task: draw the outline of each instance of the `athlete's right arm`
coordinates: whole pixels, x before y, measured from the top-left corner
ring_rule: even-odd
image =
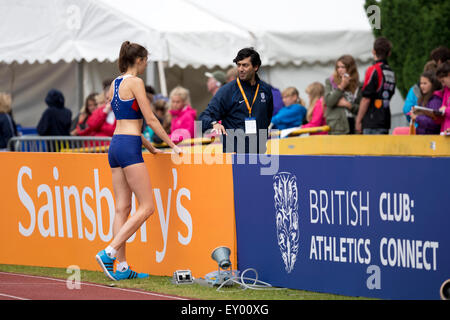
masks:
[[[176,153],[180,153],[181,149],[174,144],[163,128],[159,121],[154,114],[151,107],[150,102],[147,97],[143,80],[137,77],[133,79],[130,88],[134,95],[137,101],[146,122],[161,139],[169,145]]]

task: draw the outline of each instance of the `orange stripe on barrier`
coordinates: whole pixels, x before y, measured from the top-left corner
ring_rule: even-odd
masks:
[[[114,215],[114,201],[110,170],[106,154],[30,153],[2,152],[0,156],[1,195],[0,208],[0,263],[58,267],[77,265],[83,269],[100,270],[95,260],[95,254],[106,246],[112,239],[112,222]],[[129,240],[127,247],[128,262],[137,270],[155,275],[172,275],[175,270],[190,269],[195,277],[199,277],[217,269],[217,263],[211,259],[211,253],[217,246],[228,246],[232,252],[233,268],[236,268],[236,244],[232,172],[231,161],[224,160],[222,165],[175,165],[170,154],[151,155],[143,154],[151,179],[156,211]],[[138,205],[133,197],[132,215]]]

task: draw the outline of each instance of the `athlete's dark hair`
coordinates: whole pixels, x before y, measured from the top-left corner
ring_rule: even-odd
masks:
[[[246,58],[251,57],[251,62],[253,66],[253,67],[257,66],[259,71],[259,69],[261,65],[261,60],[259,54],[253,47],[248,47],[250,48],[244,48],[239,51],[233,62],[236,63]]]
[[[378,37],[375,41],[373,47],[377,57],[380,59],[384,60],[388,58],[390,54],[392,49],[392,45],[390,41],[386,38],[384,37]]]
[[[128,40],[122,43],[120,50],[118,63],[120,72],[122,73],[127,71],[127,69],[135,64],[137,58],[139,57],[143,58],[148,56],[148,52],[146,48],[136,43],[130,43]]]

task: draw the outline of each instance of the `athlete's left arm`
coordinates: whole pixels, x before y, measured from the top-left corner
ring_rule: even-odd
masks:
[[[141,137],[142,143],[147,150],[151,153],[154,154],[163,153],[163,151],[153,146],[151,142],[145,138],[143,134],[141,134]]]

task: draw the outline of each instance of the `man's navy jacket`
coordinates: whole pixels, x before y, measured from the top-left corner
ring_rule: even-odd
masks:
[[[211,122],[220,120],[225,129],[241,129],[245,132],[245,119],[249,117],[249,112],[236,80],[234,80],[221,87],[210,101],[206,109],[200,114],[199,118],[202,122],[202,131],[204,132],[212,128]],[[258,75],[256,75],[256,84],[252,87],[249,82],[241,81],[242,87],[251,106],[258,83],[260,86],[255,101],[252,108],[251,117],[256,119],[257,131],[257,149],[248,146],[248,136],[247,134],[245,152],[265,152],[265,144],[267,137],[267,129],[271,121],[273,110],[273,97],[270,85],[259,79]],[[234,150],[226,149],[226,136],[223,136],[224,151],[229,152],[239,152],[236,147],[236,140]],[[259,148],[260,138],[264,148]]]

